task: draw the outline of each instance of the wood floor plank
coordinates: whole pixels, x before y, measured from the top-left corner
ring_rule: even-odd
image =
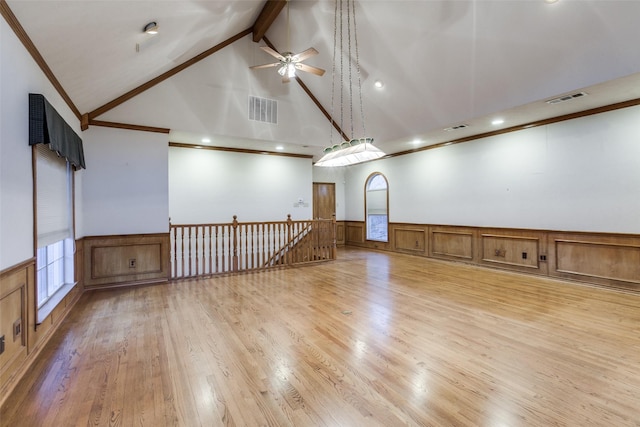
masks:
[[[162,285],[86,293],[40,355],[29,372],[0,409],[0,426],[395,426],[640,426],[640,295],[625,292],[397,254],[340,249],[338,261],[300,268],[179,282]]]

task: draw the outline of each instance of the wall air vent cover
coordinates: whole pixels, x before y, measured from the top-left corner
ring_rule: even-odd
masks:
[[[248,105],[248,119],[250,120],[273,124],[277,124],[277,101],[265,98],[256,97],[250,95]]]
[[[443,129],[446,131],[452,131],[462,129],[469,127],[469,125],[465,124],[461,124],[457,125]]]
[[[547,104],[556,104],[572,100],[578,98],[582,97],[587,96],[587,93],[583,92],[579,92],[577,93],[576,93],[559,97],[549,100],[546,101]]]

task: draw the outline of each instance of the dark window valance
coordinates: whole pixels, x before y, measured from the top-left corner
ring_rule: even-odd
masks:
[[[81,139],[48,102],[42,94],[29,94],[29,144],[34,145],[39,143],[50,144],[50,149],[56,152],[76,168],[86,168],[85,163],[82,143]]]

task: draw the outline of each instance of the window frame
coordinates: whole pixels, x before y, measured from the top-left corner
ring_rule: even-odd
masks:
[[[365,227],[365,231],[366,241],[372,241],[385,243],[389,243],[389,182],[385,175],[379,172],[374,172],[369,175],[365,181],[364,192],[364,205]],[[370,198],[367,197],[370,192],[376,192],[378,191],[385,191],[384,214],[377,213],[373,214],[369,214],[369,204]],[[379,238],[372,235],[373,227],[370,221],[372,217],[378,217],[380,216],[384,216],[384,235]],[[385,182],[385,188],[378,188],[370,189],[372,182],[379,177]]]
[[[36,325],[40,324],[45,320],[76,284],[75,276],[75,182],[74,169],[66,158],[61,158],[65,165],[65,196],[69,199],[65,202],[69,224],[69,235],[61,240],[39,246],[38,219],[38,155],[37,150],[50,148],[44,144],[32,145],[33,202],[33,228],[35,271],[34,307],[36,314]],[[54,275],[56,268],[61,268],[56,286],[52,289],[48,277]],[[49,256],[56,250],[56,244],[61,250],[61,255],[50,261]],[[47,276],[46,284],[42,284],[43,274]],[[45,297],[40,296],[43,289],[48,293]],[[40,258],[44,256],[46,260]]]

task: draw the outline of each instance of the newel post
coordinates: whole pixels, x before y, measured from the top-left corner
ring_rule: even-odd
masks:
[[[337,259],[337,226],[336,215],[334,212],[332,215],[332,238],[331,253],[331,257],[333,260]]]
[[[288,214],[287,217],[287,261],[288,266],[293,264],[292,252],[293,248],[292,235],[292,223],[291,214]]]
[[[232,271],[238,271],[238,265],[237,244],[237,230],[238,226],[237,215],[233,215],[233,221],[232,225],[233,229],[233,252]]]

